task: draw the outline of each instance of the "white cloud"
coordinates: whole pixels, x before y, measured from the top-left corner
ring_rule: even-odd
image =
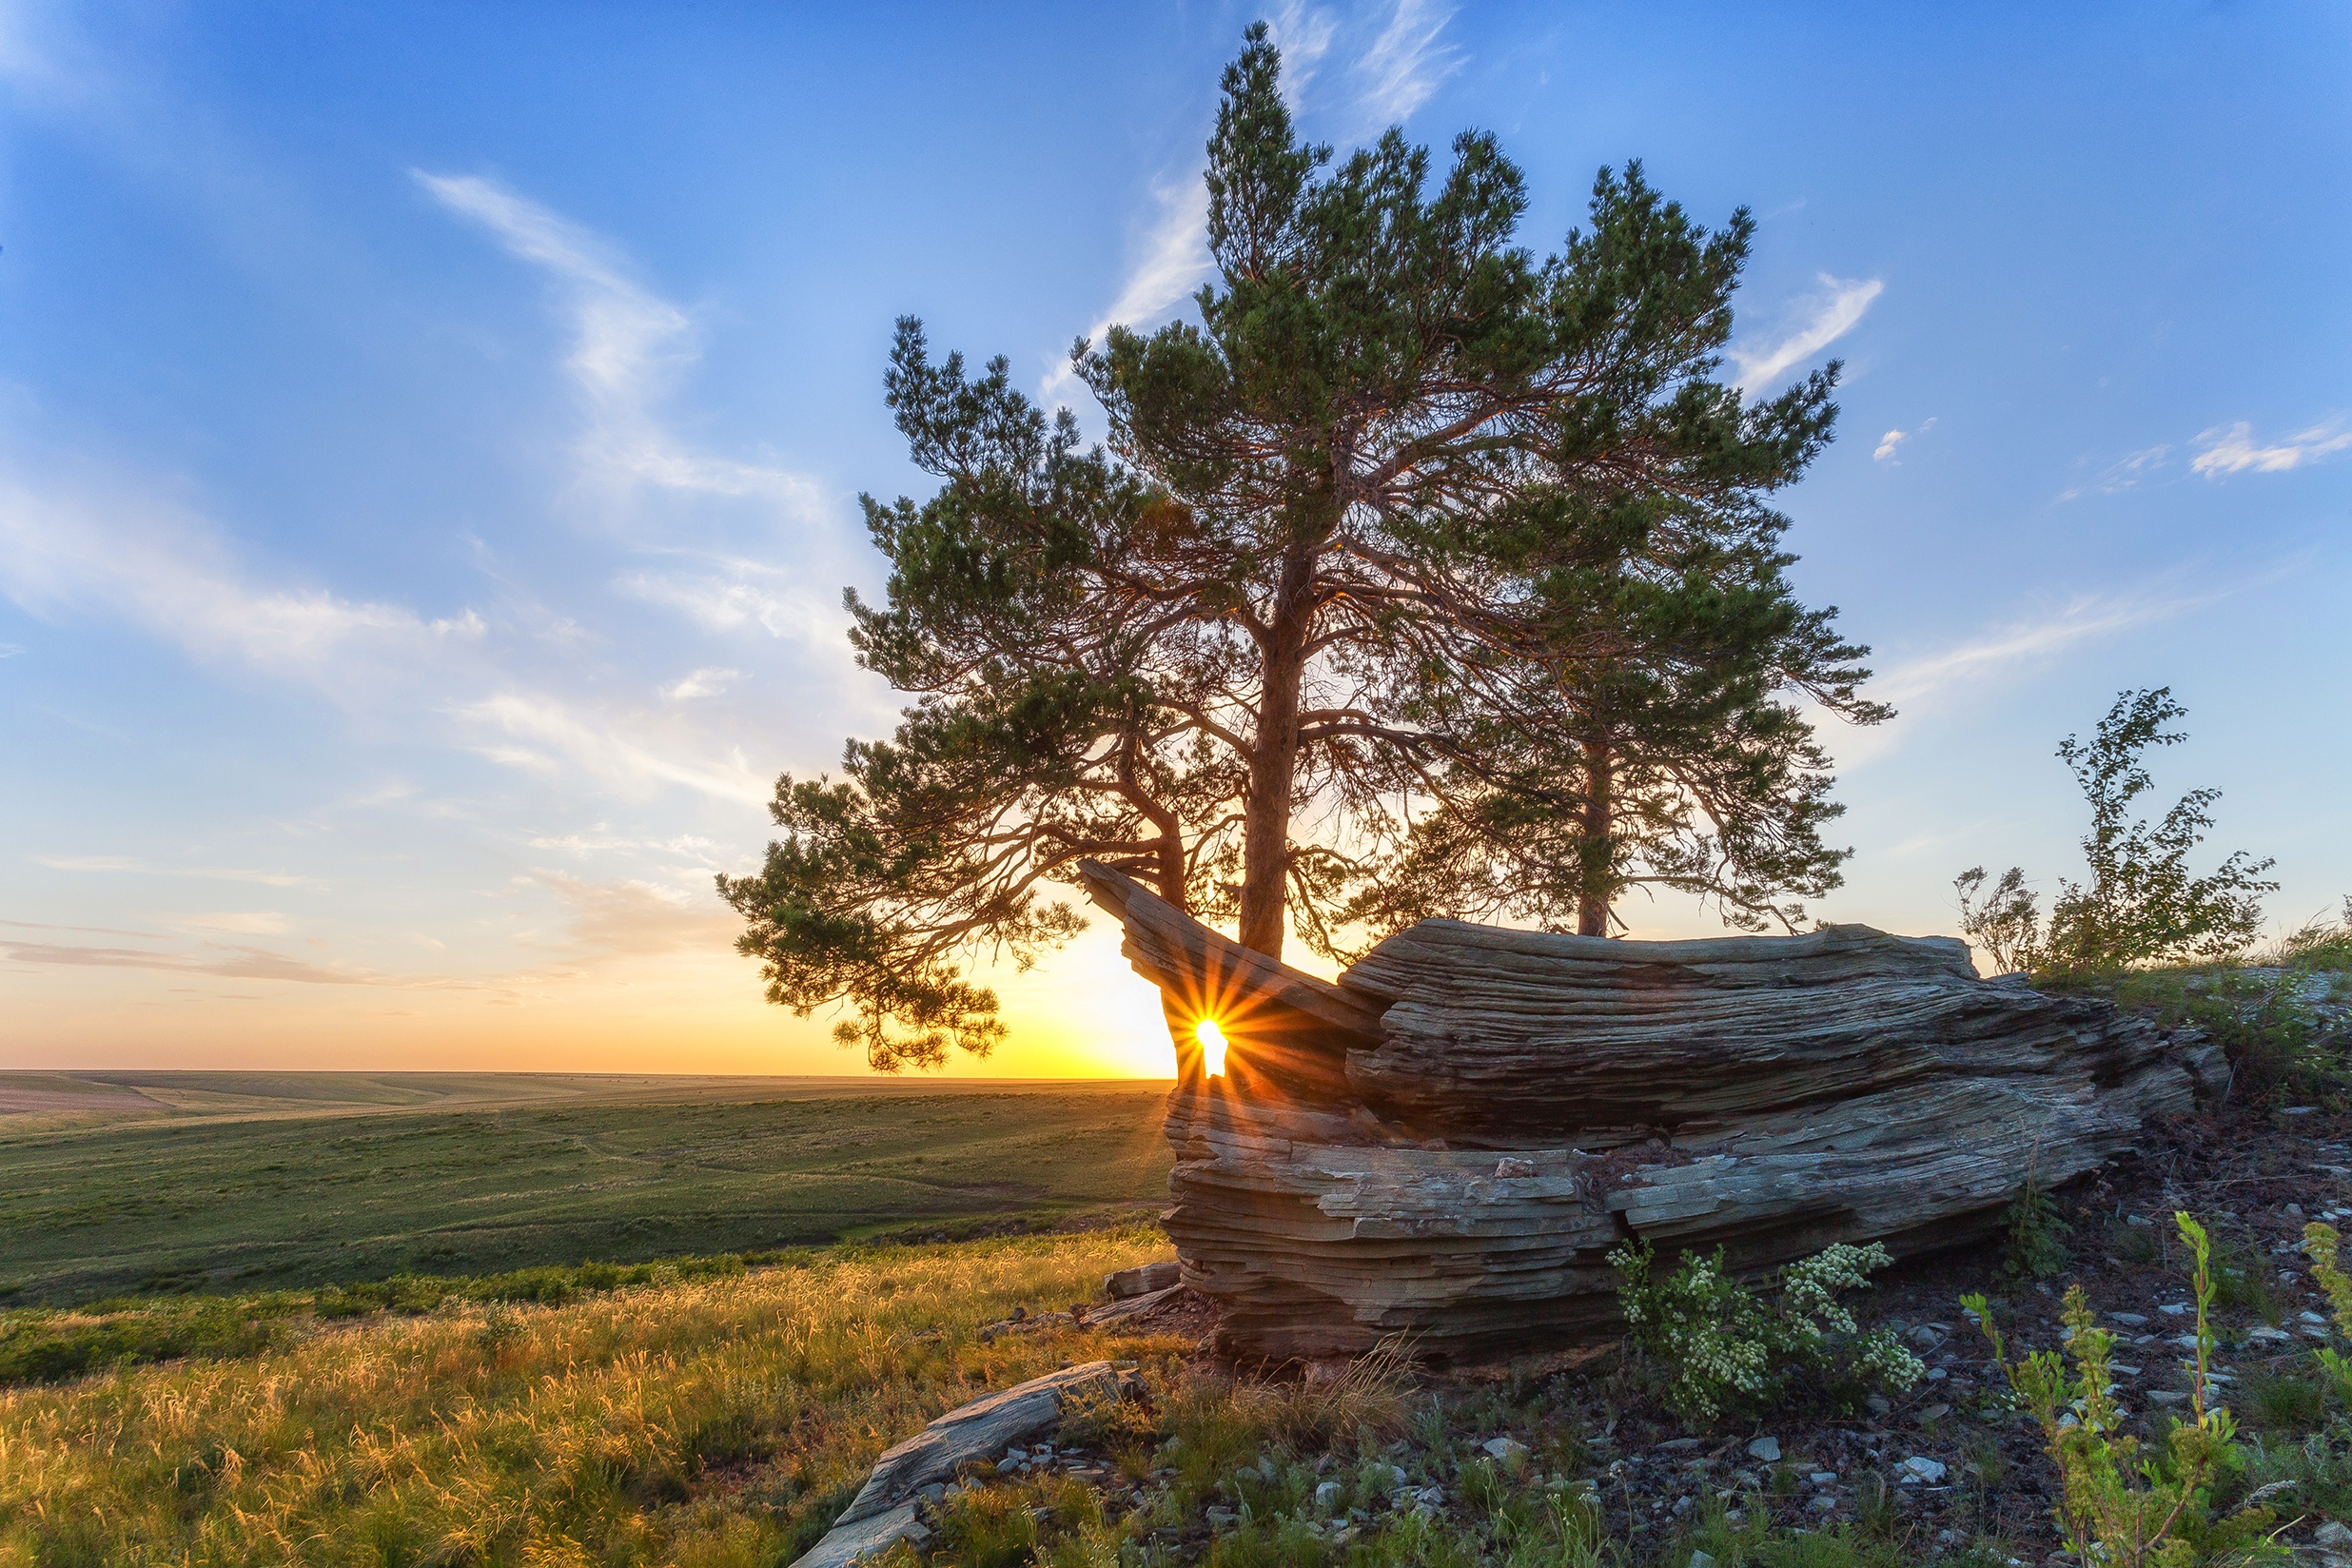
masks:
[[[27,651],[23,645],[9,643],[0,644],[0,660],[15,657]]]
[[[1912,658],[1880,674],[1868,685],[1867,696],[1898,708],[1894,720],[1859,730],[1816,714],[1816,724],[1841,768],[1853,768],[1896,749],[1911,727],[1970,692],[1999,688],[2087,643],[2189,614],[2265,581],[2273,573],[2198,592],[2184,592],[2161,579],[2121,593],[2079,595],[2040,614],[1995,627],[1950,648]]]
[[[34,863],[56,870],[96,872],[123,872],[193,879],[252,883],[273,887],[325,891],[328,885],[316,877],[239,868],[206,867],[174,867],[128,857],[105,855],[34,855]]]
[[[741,672],[733,668],[704,667],[694,671],[678,681],[662,689],[662,696],[669,701],[679,702],[723,694],[732,681],[740,678]]]
[[[2257,445],[2248,421],[2206,430],[2197,438],[2201,449],[2190,462],[2191,471],[2211,479],[2250,470],[2264,473],[2288,471],[2352,446],[2352,431],[2338,421],[2308,427],[2272,444]]]
[[[710,632],[732,632],[755,624],[772,636],[801,641],[832,651],[836,643],[844,648],[845,613],[806,591],[777,582],[783,575],[779,570],[750,561],[723,561],[722,575],[667,576],[637,571],[616,578],[614,586],[624,594],[680,612]]]
[[[2087,480],[2062,491],[2060,500],[2071,500],[2087,494],[2119,494],[2136,487],[2144,479],[2165,467],[2172,449],[2169,444],[2162,443],[2128,454]]]
[[[1359,88],[1338,110],[1342,121],[1373,133],[1409,116],[1465,63],[1460,49],[1438,39],[1456,9],[1423,0],[1394,0],[1380,31],[1350,66],[1348,77]],[[1207,213],[1205,184],[1197,168],[1186,178],[1151,188],[1157,213],[1114,302],[1086,329],[1086,341],[1098,343],[1110,326],[1148,327],[1190,297],[1214,268],[1206,244]],[[1268,18],[1272,40],[1283,53],[1283,97],[1296,114],[1342,27],[1329,10],[1289,0]],[[1049,404],[1068,401],[1079,382],[1067,358],[1058,359],[1040,383],[1040,398]]]
[[[1464,61],[1456,47],[1439,42],[1439,35],[1454,13],[1454,7],[1430,4],[1427,0],[1397,0],[1387,25],[1354,68],[1366,84],[1362,103],[1383,125],[1406,120],[1431,97],[1443,81],[1460,69]]]
[[[29,965],[112,969],[138,969],[222,977],[343,986],[441,984],[434,980],[411,981],[389,980],[383,976],[290,958],[260,948],[241,945],[208,946],[208,953],[188,955],[147,951],[23,942],[0,939],[0,950],[10,961]]]
[[[741,918],[719,901],[706,884],[693,896],[639,880],[602,884],[582,881],[559,872],[540,872],[539,881],[567,904],[573,915],[572,941],[589,955],[611,957],[642,957],[684,951],[723,951],[741,929]]]
[[[1925,434],[1931,429],[1936,421],[1934,416],[1920,423],[1916,430],[1908,433],[1900,429],[1891,429],[1884,435],[1872,454],[1874,461],[1891,462],[1899,465],[1898,452],[1903,443]]]
[[[400,604],[345,598],[323,589],[265,586],[249,582],[209,527],[181,507],[149,496],[84,492],[63,483],[38,489],[10,473],[0,472],[0,591],[35,615],[102,607],[204,657],[235,657],[277,671],[321,676],[328,658],[360,648],[378,657],[395,646],[415,653],[480,639],[487,629],[474,611],[431,620]]]
[[[1198,173],[1189,179],[1155,188],[1153,195],[1161,212],[1117,299],[1085,332],[1088,342],[1099,345],[1110,326],[1146,327],[1188,297],[1207,276],[1213,265],[1206,242],[1207,208],[1205,185]],[[1077,384],[1076,371],[1066,358],[1045,378],[1040,394],[1048,403],[1065,401]]]
[[[1735,344],[1727,353],[1738,371],[1735,383],[1743,393],[1754,395],[1769,389],[1788,370],[1819,352],[1857,325],[1872,303],[1884,290],[1883,279],[1841,280],[1824,272],[1818,276],[1823,290],[1814,300],[1810,319],[1778,343],[1748,350]]]
[[[510,692],[464,706],[458,714],[463,720],[498,730],[522,745],[478,747],[482,755],[501,764],[552,774],[581,769],[608,789],[629,797],[643,797],[662,783],[681,786],[720,799],[763,805],[772,794],[774,780],[752,768],[738,752],[718,757],[696,757],[690,736],[620,718],[586,715],[555,697]]]
[[[2040,617],[1996,628],[1951,649],[1909,661],[1872,681],[1870,695],[1901,707],[1915,706],[1959,687],[1988,679],[2005,671],[2041,663],[2081,643],[2177,616],[2217,601],[2237,588],[2199,594],[2168,594],[2146,590],[2119,595],[2083,595]]]
[[[591,476],[625,489],[638,482],[674,490],[774,500],[806,519],[821,516],[825,499],[813,480],[786,470],[693,451],[677,441],[654,413],[683,369],[699,358],[698,333],[689,314],[638,284],[618,253],[602,238],[535,202],[480,176],[449,176],[411,170],[416,182],[447,209],[481,225],[512,254],[548,271],[568,290],[574,343],[566,364],[591,418],[579,450]]]
[[[247,935],[268,935],[283,934],[289,929],[285,915],[265,911],[221,911],[182,916],[179,923],[190,927]]]
[[[1338,22],[1328,10],[1293,0],[1287,0],[1267,17],[1271,41],[1281,52],[1283,96],[1294,114],[1301,108],[1306,88],[1313,80],[1335,37]]]

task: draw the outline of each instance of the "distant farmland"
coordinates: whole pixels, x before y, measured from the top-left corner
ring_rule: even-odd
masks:
[[[878,1233],[1148,1213],[1164,1196],[1170,1157],[1160,1129],[1165,1083],[969,1083],[841,1079],[601,1077],[574,1075],[108,1072],[0,1074],[0,1303],[65,1303],[128,1291],[254,1289],[379,1279],[407,1271],[459,1276],[587,1260],[621,1262],[823,1243]]]

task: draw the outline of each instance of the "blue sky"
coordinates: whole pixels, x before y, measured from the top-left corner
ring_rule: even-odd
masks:
[[[1602,166],[1639,156],[1661,187],[1711,221],[1744,204],[1761,220],[1731,369],[1761,391],[1833,355],[1847,361],[1840,440],[1786,502],[1807,597],[1839,606],[1903,718],[1833,739],[1854,860],[1821,914],[1910,931],[1950,930],[1955,872],[2020,862],[2045,890],[2074,867],[2082,807],[2051,749],[2128,686],[2168,683],[2189,707],[2192,740],[2158,758],[2161,788],[2222,787],[2213,851],[2277,855],[2276,922],[2295,925],[2352,892],[2352,657],[2351,12],[2331,5],[1952,8],[1483,6],[1382,2],[1275,8],[46,7],[0,10],[0,1066],[225,1065],[844,1071],[822,1029],[763,1007],[709,875],[755,861],[774,774],[831,765],[846,734],[887,731],[896,701],[848,657],[839,590],[879,581],[853,497],[914,489],[878,387],[892,318],[923,315],[937,344],[1008,356],[1042,395],[1082,399],[1057,369],[1073,335],[1179,311],[1201,268],[1199,170],[1220,69],[1255,15],[1275,20],[1305,128],[1344,147],[1400,120],[1421,141],[1490,127],[1530,177],[1529,245],[1556,247]],[[1009,990],[1015,1039],[985,1071],[1165,1070],[1155,1010],[1101,930]],[[1666,901],[1626,910],[1640,935],[1709,931],[1695,909]]]

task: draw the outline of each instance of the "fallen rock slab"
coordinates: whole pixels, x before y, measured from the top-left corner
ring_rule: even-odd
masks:
[[[794,1562],[793,1568],[847,1568],[920,1533],[914,1499],[924,1486],[951,1480],[961,1466],[994,1455],[1059,1423],[1067,1402],[1124,1397],[1127,1385],[1109,1361],[1098,1361],[1066,1368],[992,1394],[936,1418],[921,1432],[886,1451],[854,1499],[815,1546]]]
[[[1107,1274],[1104,1281],[1104,1292],[1111,1301],[1121,1301],[1166,1289],[1181,1282],[1181,1264],[1174,1260],[1166,1260]]]
[[[1362,1353],[1397,1335],[1431,1361],[1479,1360],[1612,1334],[1618,1319],[1611,1248],[1647,1240],[1662,1258],[1722,1247],[1733,1269],[1754,1277],[1834,1243],[1882,1243],[1899,1257],[1989,1235],[2028,1178],[2053,1187],[2130,1149],[2148,1118],[2186,1113],[2227,1087],[2222,1051],[2195,1029],[2167,1031],[2102,1001],[1978,979],[1964,942],[1838,926],[1797,936],[1641,943],[1426,920],[1379,944],[1334,984],[1241,948],[1107,866],[1080,866],[1089,895],[1123,921],[1128,960],[1160,988],[1181,1070],[1165,1126],[1177,1156],[1165,1225],[1180,1254],[1183,1282],[1219,1303],[1218,1350],[1244,1360],[1308,1362]],[[1206,1075],[1194,1026],[1214,1019],[1227,1043],[1222,1075]]]

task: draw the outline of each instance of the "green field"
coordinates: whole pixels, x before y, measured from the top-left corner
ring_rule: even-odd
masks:
[[[103,1072],[0,1074],[0,1302],[56,1304],[129,1291],[249,1289],[376,1280],[405,1272],[468,1276],[537,1265],[757,1250],[940,1226],[1149,1212],[1164,1197],[1170,1156],[1160,1130],[1165,1084],[956,1083],[845,1079],[599,1077],[576,1075]]]

